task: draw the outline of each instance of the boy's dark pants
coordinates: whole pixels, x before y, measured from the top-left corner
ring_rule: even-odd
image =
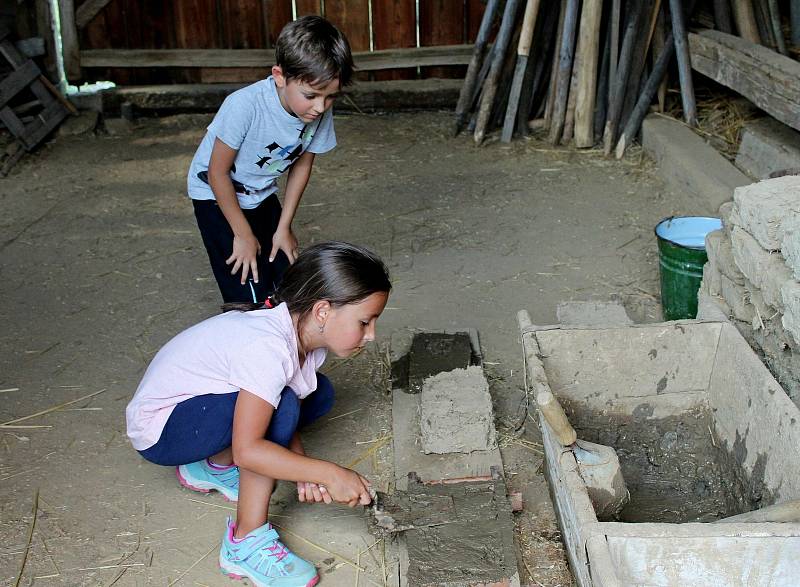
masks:
[[[210,263],[224,302],[263,302],[267,296],[274,292],[289,264],[286,255],[279,250],[273,262],[269,263],[269,256],[272,246],[272,239],[279,222],[281,211],[281,206],[276,195],[271,195],[256,208],[242,210],[254,234],[261,246],[261,253],[258,257],[259,282],[255,283],[249,275],[246,284],[241,285],[241,269],[235,275],[231,274],[232,265],[224,263],[232,254],[234,234],[216,201],[212,200],[192,200],[197,221]]]

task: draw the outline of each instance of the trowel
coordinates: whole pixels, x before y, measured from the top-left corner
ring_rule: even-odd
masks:
[[[613,448],[577,439],[577,433],[570,423],[562,407],[551,391],[543,391],[536,396],[538,407],[559,443],[574,454],[578,467],[578,471],[584,482],[597,516],[601,521],[615,519],[631,497],[625,483],[617,454]]]

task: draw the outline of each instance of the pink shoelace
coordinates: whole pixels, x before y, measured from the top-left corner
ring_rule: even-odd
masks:
[[[270,551],[271,556],[275,556],[279,562],[288,555],[288,551],[286,549],[284,545],[277,541],[271,546],[267,546],[266,549]]]

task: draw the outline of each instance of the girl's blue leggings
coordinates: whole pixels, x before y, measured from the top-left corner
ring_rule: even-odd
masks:
[[[195,397],[177,404],[170,416],[157,443],[151,447],[138,452],[147,460],[160,465],[175,466],[205,459],[231,446],[234,411],[238,392],[226,394],[210,394]],[[284,389],[277,409],[273,413],[265,438],[287,448],[297,428],[306,426],[330,411],[334,402],[334,390],[329,378],[317,372],[317,389],[301,401],[289,387]]]

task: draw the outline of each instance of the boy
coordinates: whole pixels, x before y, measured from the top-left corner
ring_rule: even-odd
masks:
[[[315,154],[327,152],[336,146],[331,107],[341,88],[349,84],[353,68],[351,52],[346,37],[328,21],[318,16],[306,16],[286,25],[278,37],[275,49],[276,64],[270,77],[235,92],[227,97],[211,124],[192,161],[188,176],[188,193],[193,202],[196,219],[224,302],[260,302],[273,292],[287,266],[295,261],[298,246],[291,224],[310,175]],[[288,170],[282,209],[277,196],[277,178]]]

